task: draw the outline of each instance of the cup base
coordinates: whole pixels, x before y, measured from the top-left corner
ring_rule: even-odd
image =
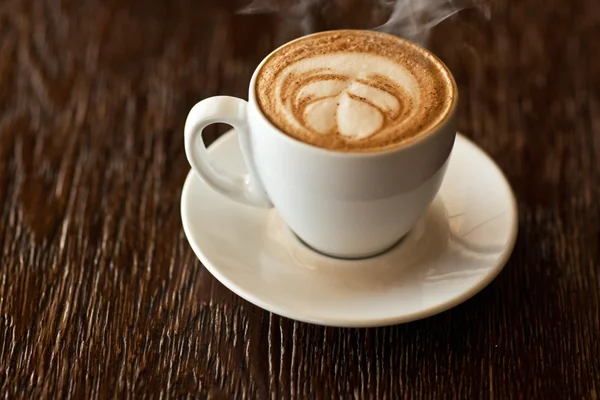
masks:
[[[347,255],[347,254],[342,255],[321,250],[309,244],[305,241],[297,234],[293,230],[289,229],[293,234],[299,241],[303,245],[309,249],[319,254],[327,257],[332,258],[343,260],[359,260],[373,258],[381,255],[393,249],[401,243],[410,231],[408,232],[399,239],[388,245],[376,251],[366,253],[354,254]]]
[[[399,324],[435,315],[468,299],[489,284],[504,267],[514,247],[518,228],[517,204],[510,186],[498,166],[478,147],[459,134],[445,179],[436,199],[425,216],[395,248],[378,257],[349,261],[326,257],[299,243],[277,213],[246,206],[233,201],[227,201],[193,172],[189,173],[181,194],[181,214],[183,230],[195,254],[210,273],[227,288],[253,304],[272,313],[295,320],[321,325],[356,328]],[[209,151],[215,162],[237,172],[234,168],[243,164],[235,133],[227,133],[211,145]]]

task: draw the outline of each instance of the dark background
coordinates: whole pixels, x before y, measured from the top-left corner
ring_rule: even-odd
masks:
[[[280,30],[285,22],[272,15],[235,15],[242,4],[225,0],[0,0],[0,392],[6,397],[176,397],[182,395],[216,398],[364,398],[580,398],[597,400],[600,396],[600,274],[599,270],[600,172],[596,159],[600,152],[600,7],[598,0],[493,0],[489,22],[474,10],[454,15],[432,31],[431,47],[455,73],[460,92],[459,129],[489,152],[507,174],[519,201],[520,231],[514,254],[499,277],[480,294],[452,310],[418,322],[376,329],[334,329],[298,323],[266,312],[237,297],[215,280],[195,258],[182,231],[179,212],[181,188],[189,167],[183,150],[183,126],[188,110],[201,99],[218,93],[246,97],[250,75],[259,60],[294,32]],[[361,8],[354,4],[313,20],[315,29],[364,26]],[[206,137],[210,142],[225,129],[212,127]]]

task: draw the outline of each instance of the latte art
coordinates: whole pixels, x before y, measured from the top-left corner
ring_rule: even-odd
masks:
[[[416,83],[407,70],[378,56],[359,54],[340,55],[332,54],[309,59],[290,66],[278,76],[276,94],[287,122],[319,134],[331,134],[338,133],[348,138],[361,139],[369,137],[375,134],[386,126],[396,125],[409,118],[413,109],[412,105],[418,102],[419,95]],[[369,72],[356,71],[355,65],[359,65]],[[403,80],[404,86],[397,84]]]
[[[452,85],[447,70],[421,49],[393,36],[365,31],[334,31],[309,36],[288,44],[268,58],[258,75],[256,93],[260,107],[270,121],[289,135],[313,145],[335,150],[369,150],[390,147],[407,141],[434,126],[447,114],[453,99]]]

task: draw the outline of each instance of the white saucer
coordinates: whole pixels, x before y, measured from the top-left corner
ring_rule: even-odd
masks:
[[[393,249],[375,258],[359,260],[337,260],[319,254],[305,247],[285,225],[275,210],[266,210],[239,204],[215,192],[194,173],[190,172],[183,187],[181,209],[184,231],[195,253],[209,271],[228,288],[246,300],[268,311],[296,320],[330,326],[359,327],[398,324],[434,315],[465,301],[489,284],[500,272],[511,254],[517,235],[517,207],[511,188],[499,168],[483,151],[465,137],[458,134],[445,179],[438,195],[427,213],[408,235]],[[221,136],[208,150],[218,164],[233,172],[245,172],[244,165],[234,131]]]

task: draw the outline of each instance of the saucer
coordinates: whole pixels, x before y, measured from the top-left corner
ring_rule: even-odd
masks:
[[[436,198],[426,213],[411,231],[392,249],[374,258],[355,260],[338,260],[317,253],[305,246],[287,227],[275,209],[260,209],[238,203],[214,191],[191,170],[182,190],[181,212],[184,231],[194,252],[206,268],[225,286],[246,300],[266,310],[295,320],[328,326],[361,327],[397,324],[428,317],[453,307],[475,295],[495,278],[505,265],[513,249],[517,234],[517,210],[515,198],[505,177],[494,161],[472,142],[458,134],[444,181]],[[232,172],[243,173],[245,169],[235,132],[231,131],[222,136],[209,147],[209,152],[217,164]]]

